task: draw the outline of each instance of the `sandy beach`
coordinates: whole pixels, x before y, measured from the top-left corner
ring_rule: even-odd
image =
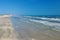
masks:
[[[34,22],[29,20],[28,18],[22,17],[12,17],[6,16],[2,17],[1,15],[0,20],[0,40],[60,40],[60,32],[52,29],[51,26],[48,25],[48,26],[41,23]]]
[[[9,15],[4,15],[0,16],[0,40],[17,40],[17,35],[16,34],[13,26]]]

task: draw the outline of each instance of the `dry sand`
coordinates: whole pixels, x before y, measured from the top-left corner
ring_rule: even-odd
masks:
[[[10,17],[6,15],[7,16],[0,16],[0,40],[17,40],[17,36],[12,24]]]

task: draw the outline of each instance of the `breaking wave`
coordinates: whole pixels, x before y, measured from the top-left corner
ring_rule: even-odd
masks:
[[[32,18],[29,20],[33,22],[42,23],[44,25],[52,27],[55,27],[52,29],[59,30],[60,32],[60,18],[48,18],[38,17],[34,18],[36,17]]]

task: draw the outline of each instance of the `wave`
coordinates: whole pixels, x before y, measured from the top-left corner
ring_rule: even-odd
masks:
[[[43,23],[42,24],[47,26],[55,30],[60,31],[60,23],[55,23],[47,21],[37,20],[30,19],[30,21],[39,23]]]
[[[33,18],[45,20],[49,20],[56,21],[60,21],[60,18],[53,18],[41,17],[31,17]]]
[[[30,19],[30,21],[41,23],[45,25],[56,26],[60,26],[60,23],[55,23],[46,21],[38,20],[34,20]]]

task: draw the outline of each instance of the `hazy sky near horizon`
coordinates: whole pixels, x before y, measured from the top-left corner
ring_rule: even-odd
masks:
[[[0,0],[0,14],[9,14],[22,15],[60,15],[60,0]]]

